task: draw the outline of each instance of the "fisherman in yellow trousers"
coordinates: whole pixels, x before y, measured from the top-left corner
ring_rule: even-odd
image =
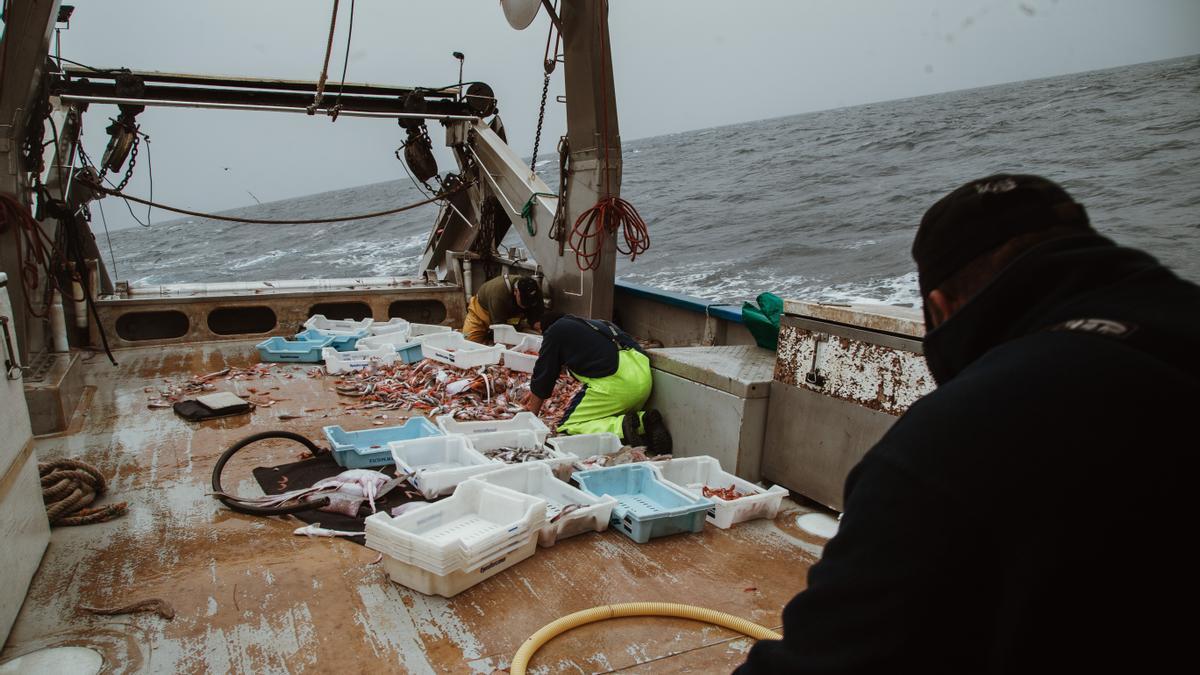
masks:
[[[505,275],[491,279],[479,287],[469,303],[464,324],[461,331],[468,340],[479,343],[489,342],[490,326],[494,324],[510,324],[515,326],[524,321],[534,328],[540,319],[543,307],[542,295],[537,281],[530,277]]]
[[[561,370],[564,366],[570,375],[584,384],[556,428],[560,434],[577,434],[607,432],[617,434],[627,446],[645,446],[649,454],[671,454],[672,441],[659,412],[642,410],[651,392],[652,382],[649,360],[633,338],[610,322],[591,319],[550,311],[542,319],[543,341],[530,383],[530,393],[524,406],[537,415],[545,400],[551,396]]]

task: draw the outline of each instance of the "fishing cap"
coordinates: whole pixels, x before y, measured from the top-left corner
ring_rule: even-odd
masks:
[[[525,310],[525,314],[532,319],[540,317],[543,307],[541,290],[537,281],[530,277],[521,276],[514,281],[513,286],[516,291],[521,307]]]
[[[968,182],[941,199],[926,212],[919,226],[912,248],[912,254],[918,269],[920,292],[925,297],[970,262],[1017,236],[1043,231],[1055,227],[1077,228],[1082,232],[1092,231],[1085,208],[1073,200],[1063,188],[1048,179],[1032,175],[998,174]]]

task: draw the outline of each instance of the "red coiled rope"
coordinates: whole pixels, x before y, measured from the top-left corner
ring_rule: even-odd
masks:
[[[605,238],[610,235],[615,236],[619,228],[622,232],[625,243],[624,249],[618,242],[617,251],[630,256],[631,262],[648,249],[650,244],[647,226],[632,204],[619,197],[607,196],[579,216],[575,223],[569,239],[569,245],[576,255],[577,265],[581,271],[599,269]]]
[[[608,82],[604,68],[605,58],[600,58],[601,105],[603,112],[600,140],[603,145],[604,159],[603,163],[605,196],[578,217],[568,240],[569,245],[576,255],[577,266],[582,271],[599,269],[605,241],[608,236],[616,236],[617,231],[621,230],[625,245],[624,249],[618,242],[616,246],[618,252],[630,256],[631,261],[649,249],[650,241],[646,224],[633,205],[621,198],[613,195],[610,183],[612,169],[609,163],[609,127],[607,113],[607,96]],[[605,55],[607,39],[607,2],[597,2],[596,8],[600,37],[600,53]]]

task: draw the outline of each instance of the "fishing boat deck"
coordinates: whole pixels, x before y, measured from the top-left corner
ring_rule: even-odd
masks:
[[[634,601],[678,602],[722,610],[777,629],[783,604],[804,586],[807,568],[819,557],[824,541],[800,530],[794,520],[809,510],[787,501],[776,519],[664,538],[639,546],[614,530],[572,537],[451,599],[425,596],[390,581],[371,550],[348,541],[292,536],[298,520],[255,517],[232,512],[208,496],[212,466],[223,450],[246,434],[284,428],[319,440],[322,426],[337,423],[350,430],[373,427],[372,413],[345,411],[329,377],[308,377],[309,366],[284,365],[267,378],[247,381],[215,380],[219,387],[245,394],[251,386],[279,402],[249,414],[194,424],[147,404],[159,386],[228,367],[245,368],[258,362],[251,342],[222,342],[121,350],[116,369],[100,354],[84,357],[86,393],[68,432],[35,440],[39,459],[74,457],[96,465],[109,478],[110,492],[103,502],[128,501],[128,515],[106,523],[56,529],[0,661],[52,644],[89,646],[102,652],[111,672],[149,671],[282,672],[327,671],[489,672],[505,668],[521,643],[542,625],[571,612],[603,604]],[[732,632],[683,620],[627,618],[581,628],[552,641],[535,656],[533,672],[726,672],[742,661],[750,642]],[[257,444],[229,464],[225,484],[243,494],[260,494],[249,469],[295,461],[302,447],[281,442]],[[149,613],[97,617],[77,609],[78,605],[111,606],[147,598],[166,599],[177,613],[171,622]],[[391,411],[388,424],[403,418]]]

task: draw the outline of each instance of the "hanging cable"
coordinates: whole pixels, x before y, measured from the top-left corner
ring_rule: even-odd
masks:
[[[524,204],[521,210],[521,216],[525,221],[528,234],[532,237],[536,235],[537,230],[534,224],[534,209],[536,205],[536,201],[538,196],[555,197],[559,196],[553,193],[539,192],[534,192]]]
[[[120,279],[119,271],[118,271],[113,247],[101,201],[97,199],[96,203],[99,208],[108,248],[110,252],[110,257],[113,268],[113,278]]]
[[[323,224],[366,219],[389,215],[417,208],[446,198],[471,186],[475,182],[470,182],[421,201],[396,208],[387,210],[350,216],[315,219],[297,219],[277,220],[261,219],[227,216],[190,210],[171,206],[125,194],[90,181],[81,176],[77,179],[91,189],[152,207],[177,213],[217,220],[250,224],[272,224],[285,225],[308,224]]]
[[[531,170],[536,174],[537,161],[548,96],[548,91],[551,79],[551,75],[555,69],[557,63],[561,38],[561,31],[554,40],[554,50],[552,56],[550,49],[551,37],[555,35],[555,24],[551,22],[547,37],[543,60],[544,72],[543,90],[541,96],[532,155],[530,160]],[[557,10],[557,0],[554,6]]]
[[[340,0],[333,0],[333,6],[327,43],[322,70],[318,82],[317,88],[313,102],[307,109],[308,115],[313,115],[322,101],[324,93],[324,88],[328,74],[328,68],[332,50],[335,32],[338,9]]]
[[[355,0],[351,0],[350,12],[348,30],[341,82],[335,104],[330,108],[329,112],[332,121],[336,121],[338,115],[341,109],[340,102],[344,88],[347,74],[354,23],[355,5]]]
[[[604,244],[608,236],[615,237],[619,229],[625,241],[625,248],[616,243],[617,252],[630,256],[631,261],[649,249],[650,243],[647,226],[632,204],[612,194],[609,150],[611,143],[608,116],[608,75],[605,70],[607,48],[607,1],[596,4],[600,43],[600,100],[602,111],[600,141],[603,145],[604,194],[595,205],[586,210],[577,218],[568,243],[576,255],[577,266],[582,271],[599,269],[601,263]]]

